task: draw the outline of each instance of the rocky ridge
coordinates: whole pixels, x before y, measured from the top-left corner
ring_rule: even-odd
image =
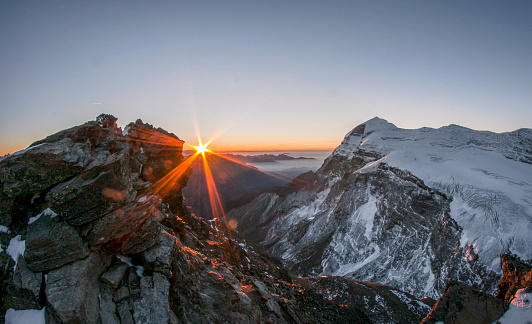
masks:
[[[183,167],[182,142],[177,136],[138,120],[122,130],[116,126],[116,117],[101,114],[96,120],[59,132],[33,144],[27,149],[9,156],[0,162],[0,232],[1,322],[12,322],[33,316],[49,323],[305,323],[343,323],[394,322],[394,317],[417,322],[428,312],[428,307],[414,297],[391,287],[367,283],[359,283],[343,278],[299,278],[289,274],[280,263],[233,234],[221,219],[207,222],[190,213],[184,204],[182,189],[186,185],[191,170]]]

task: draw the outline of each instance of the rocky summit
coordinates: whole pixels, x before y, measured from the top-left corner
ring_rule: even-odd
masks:
[[[182,142],[177,136],[138,120],[123,129],[116,127],[116,117],[101,114],[96,120],[56,133],[0,161],[0,233],[1,323],[258,323],[393,323],[397,318],[409,322],[419,322],[431,309],[426,303],[394,288],[370,283],[361,283],[339,277],[300,278],[288,273],[280,262],[235,235],[221,219],[206,221],[193,215],[185,205],[182,192],[191,173],[182,154]]]

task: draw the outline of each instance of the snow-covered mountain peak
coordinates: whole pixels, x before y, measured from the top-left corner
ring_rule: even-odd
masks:
[[[462,236],[461,245],[475,244],[476,252],[485,263],[492,266],[493,270],[498,271],[497,263],[500,254],[508,250],[525,258],[532,258],[532,241],[526,233],[532,231],[532,129],[522,129],[511,132],[501,133],[474,130],[454,124],[438,128],[401,129],[382,119],[374,118],[358,126],[350,132],[326,163],[330,162],[334,156],[350,159],[362,156],[372,156],[363,167],[354,171],[362,173],[373,170],[381,163],[406,171],[420,178],[428,185],[453,197],[452,216],[464,229]],[[493,243],[493,235],[502,243],[495,247]],[[321,170],[328,170],[324,165]]]
[[[374,117],[364,123],[365,127],[365,134],[370,133],[368,132],[387,130],[394,130],[398,128],[393,124],[384,119],[378,117]]]
[[[404,150],[408,143],[415,143],[416,151],[423,147],[437,150],[446,149],[456,149],[473,148],[484,151],[494,151],[502,154],[505,158],[532,164],[532,129],[520,129],[512,132],[498,133],[487,131],[479,131],[453,124],[436,129],[425,127],[418,129],[401,129],[383,119],[376,117],[357,126],[347,134],[339,147],[334,151],[333,155],[340,155],[350,158],[360,149],[373,151],[384,156],[396,150]]]

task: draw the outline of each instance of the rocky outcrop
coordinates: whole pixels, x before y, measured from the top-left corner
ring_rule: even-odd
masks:
[[[479,291],[463,283],[453,282],[448,283],[443,294],[422,323],[431,324],[442,322],[454,324],[468,323],[527,323],[532,320],[532,308],[529,296],[532,291],[532,267],[515,256],[506,254],[501,256],[501,263],[503,276],[499,283],[497,296],[493,296]]]
[[[503,276],[498,286],[497,297],[508,301],[511,300],[518,290],[523,289],[528,293],[532,292],[532,266],[528,263],[523,262],[516,256],[506,254],[501,257],[501,264],[503,272]]]
[[[427,318],[424,319],[422,323],[431,324],[441,321],[452,324],[467,323],[474,324],[491,323],[500,318],[508,308],[508,302],[490,295],[481,292],[469,286],[462,283],[451,282],[446,287],[442,296],[431,311]]]
[[[133,135],[122,132],[116,125],[116,117],[102,114],[94,121],[59,132],[33,144],[28,149],[11,155],[0,163],[0,221],[4,229],[1,235],[2,244],[12,258],[3,258],[2,305],[6,308],[21,309],[46,307],[46,317],[51,322],[76,322],[95,323],[99,321],[99,314],[117,308],[103,302],[115,288],[118,294],[125,293],[120,283],[129,266],[124,264],[116,265],[116,258],[123,248],[126,254],[137,254],[157,244],[161,226],[158,222],[164,208],[180,212],[185,212],[180,185],[169,188],[164,198],[150,193],[149,186],[182,161],[182,142],[174,135],[138,121],[128,126]],[[10,250],[15,234],[19,238],[16,253]],[[110,291],[104,283],[112,285]]]

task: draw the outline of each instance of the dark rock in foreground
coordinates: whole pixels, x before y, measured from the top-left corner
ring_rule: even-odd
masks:
[[[442,321],[446,323],[491,323],[500,318],[508,308],[508,302],[490,295],[481,292],[469,286],[462,283],[449,283],[445,289],[444,293],[432,310],[430,314],[422,323],[433,324],[438,321]]]
[[[499,290],[497,296],[488,295],[462,283],[454,282],[448,283],[442,296],[422,323],[433,324],[440,321],[450,324],[457,324],[496,323],[505,314],[512,305],[509,303],[516,304],[516,300],[520,290],[529,294],[532,290],[532,267],[518,258],[510,255],[502,255],[501,260],[503,272],[503,277],[499,284]],[[525,299],[522,304],[514,306],[521,309],[517,311],[523,316],[517,322],[529,323],[532,319],[530,300]],[[527,308],[528,312],[522,312]],[[514,317],[512,323],[516,322]]]

